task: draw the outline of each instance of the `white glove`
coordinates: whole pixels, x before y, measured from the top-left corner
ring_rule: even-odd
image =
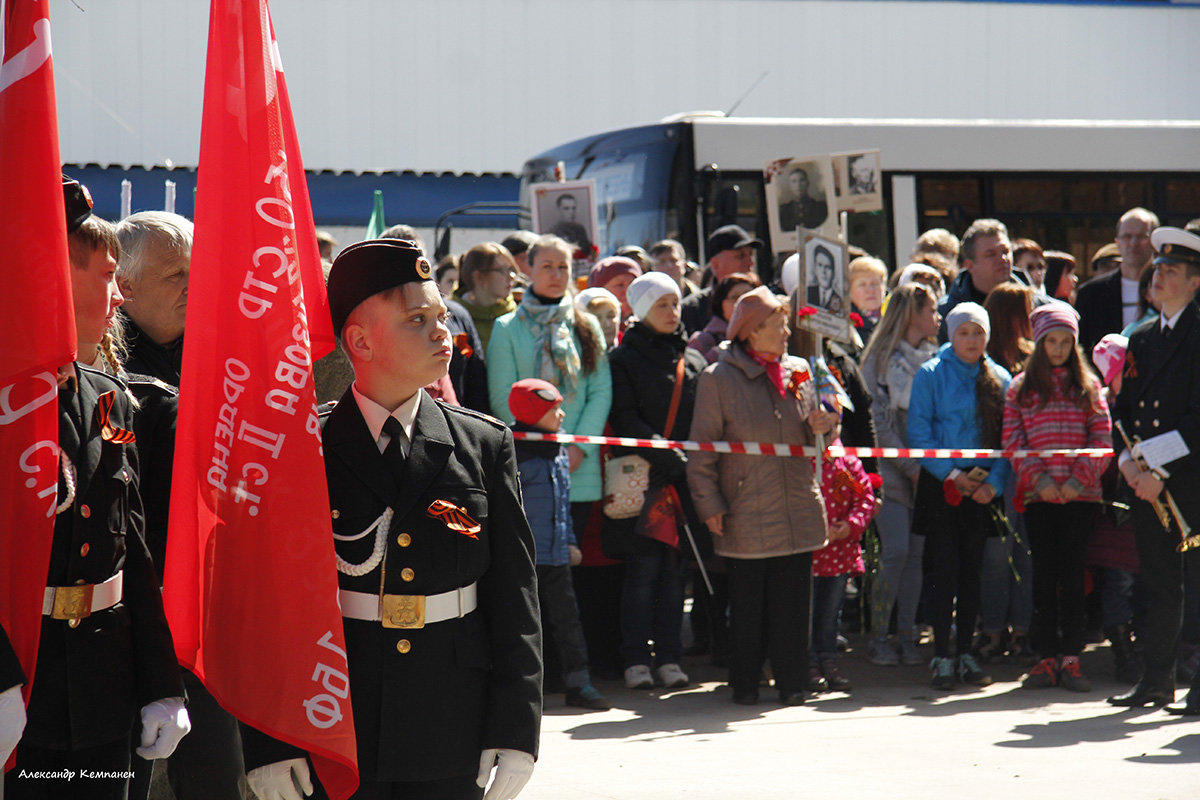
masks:
[[[21,694],[21,683],[0,693],[0,771],[20,740],[26,723],[25,704]]]
[[[138,755],[147,760],[167,758],[173,753],[179,742],[191,729],[190,719],[181,697],[169,697],[151,702],[142,708],[141,713],[142,728],[141,745],[136,751]]]
[[[307,761],[303,758],[295,758],[258,767],[248,772],[247,779],[250,787],[260,800],[299,800],[312,794],[314,790]]]
[[[534,768],[534,760],[531,754],[511,749],[486,749],[481,752],[480,766],[476,783],[481,788],[485,787],[495,764],[495,775],[490,788],[485,795],[484,800],[513,800],[522,790],[530,778]]]

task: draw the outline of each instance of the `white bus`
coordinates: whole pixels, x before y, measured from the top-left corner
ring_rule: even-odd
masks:
[[[773,159],[872,149],[882,151],[884,211],[849,214],[847,241],[883,258],[893,269],[904,264],[919,232],[940,226],[960,235],[974,218],[995,217],[1007,224],[1013,237],[1029,237],[1046,247],[1073,253],[1083,267],[1098,247],[1113,240],[1116,219],[1127,209],[1140,205],[1155,211],[1166,224],[1180,225],[1200,215],[1200,121],[997,121],[993,120],[728,118],[718,112],[700,112],[668,118],[657,124],[610,131],[558,146],[526,161],[522,175],[522,205],[528,209],[528,184],[553,179],[556,164],[563,162],[565,180],[596,179],[601,229],[597,238],[601,255],[627,244],[647,245],[665,236],[681,240],[692,257],[704,264],[703,239],[715,228],[734,221],[768,240],[762,167]]]

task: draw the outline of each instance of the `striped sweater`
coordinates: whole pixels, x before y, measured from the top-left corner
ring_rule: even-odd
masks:
[[[1067,394],[1069,377],[1064,367],[1053,369],[1054,393],[1043,406],[1041,397],[1034,395],[1018,406],[1017,396],[1027,374],[1022,373],[1014,378],[1007,391],[1003,422],[1003,448],[1008,449],[1040,449],[1103,448],[1111,445],[1111,421],[1103,395],[1098,393],[1098,407],[1087,410],[1082,409]],[[1040,501],[1036,488],[1046,475],[1060,485],[1073,478],[1081,491],[1075,500],[1098,502],[1101,498],[1100,479],[1110,458],[1055,456],[1048,458],[1029,457],[1012,459],[1018,488],[1027,501]]]

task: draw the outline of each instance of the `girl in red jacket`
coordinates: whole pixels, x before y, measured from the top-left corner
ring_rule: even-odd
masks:
[[[1023,688],[1041,688],[1058,685],[1073,691],[1090,691],[1090,681],[1080,672],[1079,657],[1085,642],[1085,547],[1101,498],[1100,480],[1108,459],[1083,456],[1013,458],[1017,484],[1017,500],[1027,502],[1025,518],[1032,551],[1034,604],[1031,643],[1042,659],[1022,680]],[[1003,446],[1007,449],[1068,449],[1108,447],[1111,440],[1111,422],[1098,380],[1078,349],[1078,314],[1067,304],[1057,302],[1038,307],[1031,315],[1036,346],[1024,372],[1014,378],[1007,392],[1003,426]]]
[[[823,456],[821,491],[828,521],[828,544],[813,554],[812,623],[812,644],[808,689],[813,692],[834,691],[850,692],[851,682],[840,673],[837,663],[837,639],[848,578],[864,573],[861,536],[875,514],[874,492],[868,476],[858,458],[851,455],[832,457],[827,454]],[[841,423],[830,434],[833,445],[840,446]]]

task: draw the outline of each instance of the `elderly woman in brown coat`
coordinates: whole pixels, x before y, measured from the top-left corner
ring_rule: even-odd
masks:
[[[826,544],[826,517],[810,458],[698,453],[688,458],[688,484],[698,513],[715,535],[714,551],[727,559],[730,589],[731,682],[734,703],[756,703],[764,655],[770,659],[781,703],[791,706],[804,703],[808,674],[812,552]],[[693,441],[728,440],[813,445],[816,433],[829,433],[838,416],[820,409],[810,369],[804,360],[785,355],[789,331],[787,306],[764,286],[740,297],[728,326],[729,341],[721,345],[720,359],[701,374],[691,431]]]

